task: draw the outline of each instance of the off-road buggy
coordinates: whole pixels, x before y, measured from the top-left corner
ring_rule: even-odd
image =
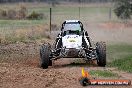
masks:
[[[85,29],[84,31],[83,24],[78,20],[67,20],[62,24],[61,31],[58,35],[52,48],[50,44],[43,44],[40,49],[41,66],[41,67],[45,69],[49,67],[47,66],[52,66],[52,60],[56,60],[62,58],[83,58],[88,61],[91,60],[97,60],[97,64],[100,66],[104,67],[106,64],[106,46],[105,42],[97,42],[95,45],[91,44],[91,38],[89,36],[87,31]]]

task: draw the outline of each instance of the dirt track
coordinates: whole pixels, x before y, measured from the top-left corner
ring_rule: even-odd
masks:
[[[34,56],[36,57],[31,57],[27,59],[24,58],[20,61],[12,61],[7,63],[3,61],[3,63],[0,63],[0,87],[3,88],[48,88],[60,88],[58,87],[65,88],[81,88],[83,87],[79,84],[78,79],[81,75],[81,68],[84,67],[85,67],[85,69],[89,71],[92,70],[109,70],[115,72],[119,74],[120,78],[129,79],[132,77],[132,74],[129,74],[125,72],[119,72],[117,69],[113,68],[105,68],[97,67],[93,65],[94,66],[82,65],[84,66],[79,65],[75,66],[70,64],[72,61],[73,63],[73,59],[66,59],[68,58],[57,60],[59,61],[54,62],[53,66],[45,70],[45,69],[40,68],[39,63],[39,56]],[[91,88],[99,88],[106,87],[106,86],[91,86]],[[108,86],[110,88],[115,88],[115,86]],[[125,86],[120,86],[121,88],[125,88],[127,87]],[[131,88],[132,86],[126,86],[129,88]]]
[[[56,64],[52,67],[49,67],[49,69],[43,69],[38,66],[38,63],[31,64],[34,62],[31,62],[27,64],[29,65],[25,64],[9,63],[4,63],[0,64],[0,87],[3,88],[60,88],[58,87],[65,88],[82,88],[82,86],[80,85],[78,80],[81,75],[81,67],[84,67],[82,66],[73,66],[67,65],[70,63],[65,63],[64,65],[63,61],[59,61],[59,63],[54,63]],[[84,64],[85,69],[90,71],[91,70],[109,70],[113,71],[118,72],[121,77],[120,78],[126,79],[130,79],[131,76],[132,78],[132,74],[124,73],[124,72],[119,73],[116,69],[109,68],[91,67],[86,67]],[[103,88],[101,87],[115,88],[115,86],[92,86],[90,88]],[[116,86],[122,88],[126,88],[126,86]],[[127,88],[131,88],[132,86],[127,86]],[[61,64],[61,65],[59,64],[60,62]],[[89,85],[88,87],[89,88]]]
[[[132,74],[118,71],[116,68],[101,68],[101,67],[82,65],[84,66],[79,65],[75,66],[74,65],[70,65],[71,62],[73,62],[73,59],[61,59],[55,62],[54,62],[53,66],[48,68],[49,69],[44,69],[40,68],[39,63],[39,46],[41,43],[36,42],[38,43],[34,43],[24,44],[22,43],[18,44],[0,45],[1,50],[0,51],[0,75],[0,88],[48,88],[46,87],[51,88],[81,88],[83,87],[79,84],[78,79],[81,75],[81,67],[85,67],[88,71],[97,69],[100,70],[109,70],[113,72],[118,73],[120,77],[119,78],[127,79],[131,79],[132,82]],[[127,30],[129,31],[123,31],[121,28],[119,31],[117,30],[109,30],[111,31],[105,30],[98,30],[94,28],[96,30],[90,30],[93,27],[90,27],[92,25],[89,25],[89,29],[88,29],[91,34],[92,37],[97,40],[103,40],[107,42],[108,41],[113,40],[114,42],[116,36],[117,39],[121,36],[121,39],[122,37],[122,40],[118,42],[121,42],[127,40],[127,36],[129,41],[130,40],[129,36],[131,36],[130,29]],[[88,88],[106,88],[104,87],[111,88],[116,88],[116,86],[94,86],[88,86]],[[126,88],[126,86],[117,86],[118,87],[122,88]],[[132,86],[127,86],[127,88],[132,88]],[[123,32],[124,36],[122,36],[121,32],[122,34]],[[108,36],[114,36],[109,38]],[[107,27],[105,26],[103,25],[103,27]],[[98,39],[97,38],[97,36],[99,36]],[[96,33],[96,37],[95,35]]]

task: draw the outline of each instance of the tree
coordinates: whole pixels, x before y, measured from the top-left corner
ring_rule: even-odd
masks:
[[[132,12],[131,0],[116,0],[115,3],[115,7],[114,11],[117,17],[121,19],[126,20],[131,18]]]

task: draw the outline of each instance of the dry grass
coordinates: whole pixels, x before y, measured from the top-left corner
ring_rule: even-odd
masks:
[[[45,33],[48,31],[48,25],[39,25],[37,26],[36,26],[28,28],[19,29],[13,30],[9,30],[5,32],[6,31],[1,32],[0,35],[0,42],[3,43],[8,43],[23,42],[27,42],[31,40],[33,40],[40,39],[46,37],[44,38],[49,38],[49,35]]]
[[[123,40],[121,41],[127,41],[131,39],[131,38],[127,36],[129,34],[131,37],[131,33],[130,35],[131,30],[125,31],[122,29],[132,29],[130,28],[123,28],[120,30],[115,30],[118,29],[117,25],[118,27],[123,26],[119,24],[113,26],[113,24],[118,23],[121,21],[115,16],[113,12],[112,13],[112,17],[113,18],[109,19],[109,14],[110,4],[82,4],[80,5],[76,3],[75,4],[71,3],[66,3],[64,6],[64,3],[60,5],[58,5],[52,9],[52,24],[53,24],[57,25],[57,29],[58,29],[58,25],[61,26],[61,24],[64,20],[71,19],[79,19],[82,21],[85,27],[84,27],[90,34],[93,39],[93,40],[97,41],[102,40],[102,41],[105,40],[105,41],[114,40],[118,41],[121,36]],[[49,8],[52,7],[48,4],[42,3],[18,3],[14,4],[4,4],[0,5],[0,8],[3,9],[7,10],[10,9],[18,10],[18,7],[22,6],[26,6],[27,9],[29,14],[33,12],[34,11],[38,13],[42,12],[45,16],[46,14],[46,19],[40,20],[0,20],[0,41],[4,42],[2,41],[10,40],[14,42],[14,40],[17,41],[32,39],[32,40],[42,38],[40,37],[45,37],[45,29],[49,29],[49,26],[46,24],[49,24]],[[80,10],[80,19],[79,17],[79,6],[81,7]],[[106,29],[114,29],[114,30],[104,30]],[[111,22],[111,24],[106,24],[109,22]],[[111,28],[110,27],[109,25],[111,25]],[[15,38],[16,36],[18,38]],[[125,38],[128,37],[127,39]],[[70,10],[69,8],[70,6]],[[104,34],[105,32],[105,36]],[[14,38],[12,38],[13,36]]]

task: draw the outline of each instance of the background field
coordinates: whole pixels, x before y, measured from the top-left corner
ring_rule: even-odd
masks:
[[[8,3],[4,4],[0,4],[0,9],[7,10],[13,9],[14,10],[18,10],[22,6],[26,7],[28,11],[28,15],[34,11],[38,13],[44,13],[44,19],[36,20],[7,20],[1,19],[0,22],[0,87],[5,88],[48,88],[60,88],[58,87],[65,88],[82,88],[78,81],[78,79],[81,75],[81,68],[84,67],[86,71],[89,71],[92,76],[96,78],[107,78],[130,79],[132,82],[132,24],[132,20],[128,20],[127,24],[117,18],[112,10],[114,9],[113,4],[109,3],[91,3],[87,4],[83,3],[80,4],[76,3],[64,3],[53,7],[49,4],[41,3],[18,3],[12,4]],[[44,69],[40,68],[40,59],[39,52],[40,46],[44,43],[49,43],[53,44],[54,40],[59,32],[62,22],[67,19],[78,19],[82,21],[84,25],[84,29],[87,30],[91,39],[95,43],[98,41],[102,41],[106,42],[107,48],[107,66],[102,68],[94,64],[86,63],[82,62],[77,58],[71,58],[70,60],[66,58],[57,60],[58,61],[53,62],[53,66],[48,68],[49,69]],[[52,30],[50,34],[49,27],[49,20],[50,8],[52,8]],[[113,86],[104,86],[108,88],[113,88]],[[98,88],[102,88],[102,86],[95,86]],[[122,88],[126,88],[126,86],[119,86]],[[128,88],[132,88],[132,86],[127,86]],[[79,6],[80,8],[80,15],[79,12]]]
[[[0,35],[2,38],[6,38],[9,34],[14,35],[15,33],[15,31],[20,30],[26,29],[27,31],[30,30],[39,25],[44,26],[42,25],[47,25],[48,27],[47,29],[49,30],[49,22],[50,12],[50,8],[52,8],[52,24],[56,25],[60,27],[62,22],[67,19],[77,19],[81,20],[84,24],[91,23],[98,23],[107,22],[111,20],[112,21],[118,21],[118,20],[113,13],[114,12],[111,12],[112,16],[110,20],[109,16],[110,4],[107,5],[109,6],[104,5],[100,4],[102,5],[91,4],[87,5],[80,4],[82,5],[77,4],[71,5],[72,4],[65,6],[67,5],[59,5],[55,7],[51,7],[50,5],[38,3],[22,3],[18,4],[6,4],[8,5],[2,4],[1,3],[0,8],[4,10],[8,10],[13,9],[15,10],[20,9],[21,6],[23,6],[27,8],[28,12],[28,14],[32,13],[34,11],[38,13],[43,13],[45,17],[43,18],[45,19],[35,20],[0,20]],[[79,11],[79,6],[80,8],[80,14]],[[41,29],[44,30],[44,28]],[[52,30],[54,29],[53,27]],[[7,41],[9,40],[8,38]]]

